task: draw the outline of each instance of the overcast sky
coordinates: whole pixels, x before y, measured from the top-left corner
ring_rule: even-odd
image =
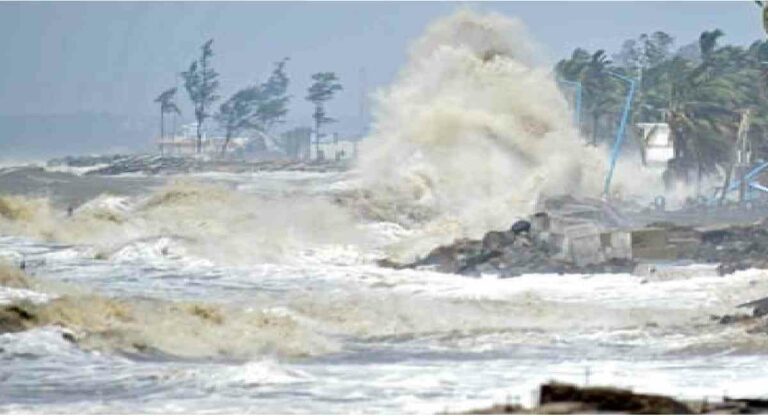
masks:
[[[357,116],[361,94],[361,68],[365,68],[368,90],[389,83],[403,64],[408,42],[418,36],[429,22],[464,5],[522,18],[544,49],[543,53],[552,62],[578,47],[617,49],[623,40],[648,31],[663,30],[677,37],[678,45],[693,42],[701,31],[719,27],[727,34],[723,41],[745,44],[764,36],[759,10],[751,0],[723,2],[508,2],[504,3],[392,2],[335,2],[177,3],[151,2],[130,3],[58,2],[34,3],[0,3],[0,114],[16,115],[103,112],[125,115],[150,115],[156,112],[152,99],[163,89],[176,84],[178,72],[185,69],[205,39],[214,38],[215,66],[221,77],[223,96],[248,83],[263,79],[270,71],[271,63],[287,55],[291,59],[288,68],[294,96],[291,119],[308,118],[311,111],[303,97],[311,72],[336,71],[346,87],[330,108],[331,115]],[[186,107],[186,96],[178,100]]]

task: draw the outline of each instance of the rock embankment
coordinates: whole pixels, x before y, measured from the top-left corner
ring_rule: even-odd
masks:
[[[668,223],[652,223],[643,227],[621,228],[601,228],[599,224],[585,223],[564,227],[564,231],[538,230],[526,221],[520,221],[505,231],[487,232],[481,240],[459,239],[450,244],[435,248],[422,258],[406,265],[382,260],[381,265],[399,268],[426,268],[441,272],[475,276],[490,274],[506,277],[535,273],[638,273],[637,265],[665,267],[674,264],[699,264],[712,265],[714,271],[723,275],[750,268],[768,269],[768,218],[749,225],[683,226]]]
[[[483,274],[494,274],[504,278],[533,273],[610,273],[631,272],[637,263],[624,259],[611,259],[598,264],[578,265],[559,255],[559,249],[550,243],[536,239],[527,221],[518,221],[505,231],[490,231],[480,240],[460,239],[451,244],[435,248],[424,257],[408,264],[399,264],[389,261],[384,261],[379,264],[396,268],[424,268],[446,273],[452,273],[478,277]]]

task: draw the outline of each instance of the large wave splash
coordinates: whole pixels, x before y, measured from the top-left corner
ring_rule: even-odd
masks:
[[[605,164],[604,153],[586,146],[571,123],[572,114],[549,68],[535,65],[536,49],[521,21],[496,14],[481,14],[467,10],[462,10],[431,25],[423,36],[412,45],[408,63],[394,83],[377,94],[372,135],[364,142],[360,156],[359,167],[371,199],[397,205],[402,212],[410,211],[428,219],[427,231],[421,236],[443,241],[462,236],[476,236],[488,230],[508,227],[515,217],[531,213],[539,196],[564,193],[599,195]]]
[[[225,186],[178,180],[156,190],[146,197],[134,198],[102,195],[75,209],[71,216],[53,207],[48,199],[22,196],[0,196],[0,233],[29,236],[51,241],[89,245],[95,249],[95,256],[106,259],[129,256],[135,252],[145,257],[196,258],[228,265],[244,265],[275,262],[289,263],[307,251],[316,251],[319,247],[345,245],[365,246],[368,240],[351,215],[321,196],[281,196],[265,197],[236,191]]]

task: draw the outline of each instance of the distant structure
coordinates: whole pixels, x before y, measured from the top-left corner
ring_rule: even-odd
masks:
[[[283,150],[288,157],[295,160],[309,160],[313,151],[312,146],[312,129],[308,127],[298,127],[285,132],[280,135],[283,146]]]
[[[672,139],[670,127],[667,123],[638,123],[637,126],[641,133],[641,152],[644,165],[655,168],[666,169],[668,161],[674,158],[674,144]]]
[[[310,147],[310,159],[315,160],[341,160],[355,158],[357,155],[358,139],[343,139],[339,137],[338,133],[321,136],[318,145]],[[311,138],[311,142],[315,145],[317,138],[313,131]],[[316,147],[320,150],[318,154]]]
[[[158,140],[158,148],[161,154],[167,155],[186,156],[197,155],[196,123],[181,125],[181,132]],[[246,152],[255,148],[261,150],[263,142],[257,139],[245,137],[237,137],[231,138],[227,150],[227,154],[234,154]],[[223,137],[210,137],[207,132],[203,132],[201,154],[208,155],[220,154],[225,140]]]
[[[336,161],[355,158],[358,150],[359,137],[343,138],[337,133],[322,135],[316,147],[316,136],[312,128],[300,127],[284,132],[277,137],[259,132],[253,132],[247,137],[235,137],[230,139],[225,156],[233,156],[249,159],[263,160],[268,159],[319,160]],[[178,133],[157,140],[158,149],[161,154],[171,156],[197,156],[196,123],[181,125]],[[212,136],[204,131],[202,135],[202,149],[199,155],[208,156],[222,156],[221,151],[225,141],[224,137]],[[319,148],[319,155],[316,149]]]

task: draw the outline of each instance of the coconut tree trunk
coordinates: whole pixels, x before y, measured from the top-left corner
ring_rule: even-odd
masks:
[[[727,168],[724,183],[722,189],[719,200],[719,205],[723,205],[725,201],[726,196],[728,187],[730,186],[731,176],[733,168],[733,164],[732,164]]]
[[[200,118],[197,119],[196,132],[197,140],[196,147],[196,151],[198,154],[202,153],[202,142],[201,127],[201,123],[202,125]]]
[[[697,185],[696,189],[697,195],[697,201],[701,195],[701,183],[703,175],[703,168],[701,155],[699,150],[697,146],[696,158],[697,158],[696,164],[697,162]]]
[[[225,140],[223,145],[222,147],[221,154],[223,157],[226,153],[227,148],[231,138],[231,130],[227,129],[226,135],[225,136]]]

